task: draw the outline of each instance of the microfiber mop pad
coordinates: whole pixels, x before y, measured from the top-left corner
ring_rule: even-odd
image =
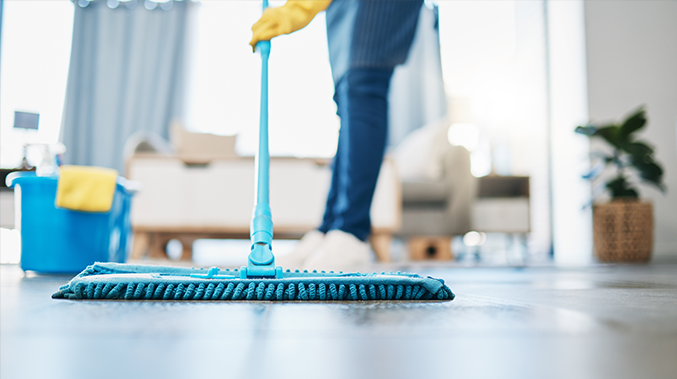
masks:
[[[363,274],[359,273],[292,272],[287,269],[282,279],[268,278],[240,278],[240,271],[214,268],[204,269],[109,263],[97,263],[90,266],[55,293],[52,298],[81,299],[140,300],[209,300],[320,301],[412,300],[453,300],[454,294],[441,279],[402,273]]]

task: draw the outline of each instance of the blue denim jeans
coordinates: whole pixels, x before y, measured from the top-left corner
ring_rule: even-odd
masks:
[[[366,241],[371,229],[370,210],[373,196],[386,145],[388,124],[388,110],[387,97],[393,68],[351,68],[342,77],[336,86],[334,99],[337,105],[341,123],[337,151],[332,164],[332,179],[322,224],[318,229],[322,232],[338,229],[354,235],[362,241]]]

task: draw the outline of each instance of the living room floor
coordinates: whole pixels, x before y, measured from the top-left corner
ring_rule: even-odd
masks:
[[[452,302],[267,303],[257,302],[68,301],[50,299],[50,295],[69,280],[69,276],[41,276],[23,273],[17,265],[0,265],[1,353],[0,378],[195,378],[199,377],[296,378],[399,378],[420,377],[491,378],[677,378],[677,263],[640,265],[600,265],[583,268],[530,267],[522,268],[417,267],[419,274],[443,277],[458,297]]]

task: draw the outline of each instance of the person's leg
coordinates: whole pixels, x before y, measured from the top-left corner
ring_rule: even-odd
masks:
[[[387,97],[391,77],[393,72],[392,68],[356,68],[348,70],[337,85],[336,98],[341,124],[339,135],[339,145],[333,169],[332,190],[329,197],[328,203],[333,221],[326,230],[338,229],[351,234],[364,242],[368,238],[371,226],[369,213],[376,184],[385,149],[387,135],[388,115]]]
[[[318,249],[303,262],[303,269],[358,271],[367,269],[370,259],[369,245],[365,242],[369,235],[371,227],[369,212],[385,148],[387,133],[387,93],[393,69],[362,68],[349,70],[338,83],[335,97],[341,122],[337,152],[333,166],[332,185],[328,198],[324,221],[320,231],[326,232]]]

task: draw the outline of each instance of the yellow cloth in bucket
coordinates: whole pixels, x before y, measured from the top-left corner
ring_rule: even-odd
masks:
[[[116,170],[107,168],[86,166],[70,166],[66,165],[61,167],[61,171],[58,183],[56,201],[56,206],[72,210],[91,212],[108,212],[111,208],[115,192],[118,173]]]

